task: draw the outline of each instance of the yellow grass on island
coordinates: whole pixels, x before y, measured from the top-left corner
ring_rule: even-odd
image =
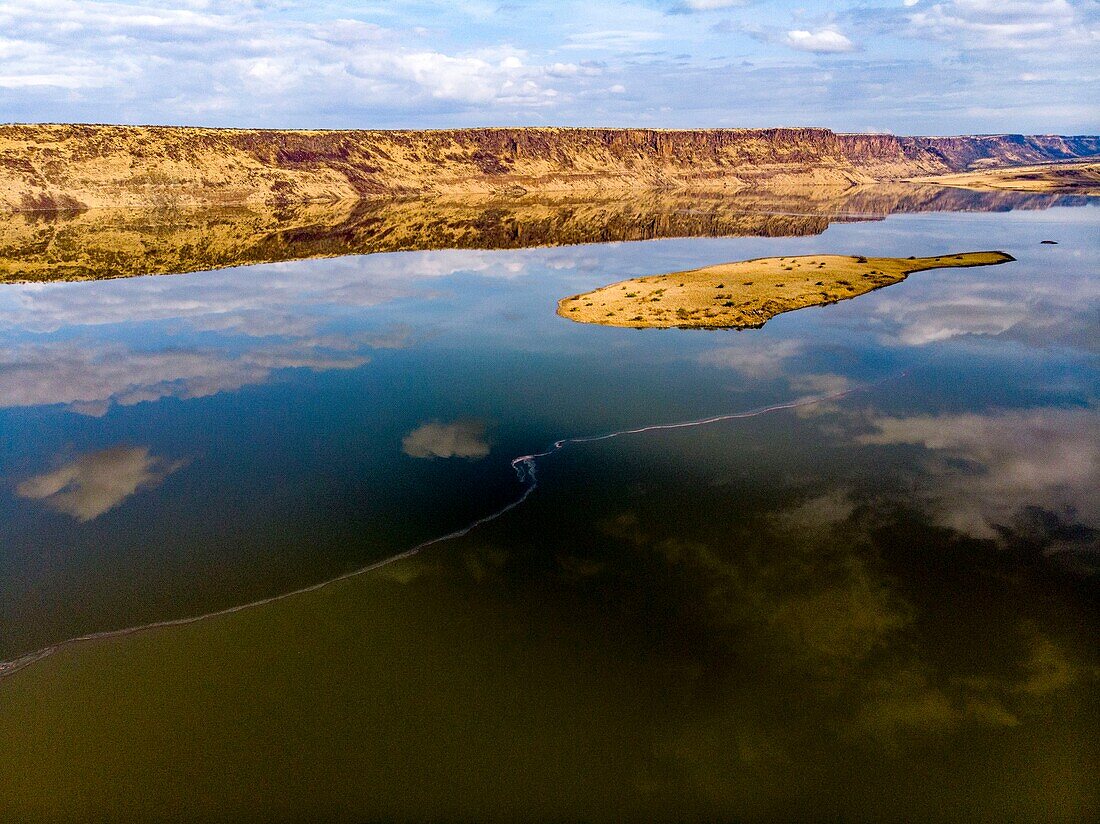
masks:
[[[931,177],[913,178],[913,182],[933,183],[950,187],[980,190],[1013,190],[1046,193],[1075,194],[1095,196],[1100,194],[1100,162],[1059,163],[977,170]]]
[[[919,258],[904,258],[822,255],[763,258],[627,280],[558,301],[557,314],[577,322],[637,328],[756,328],[777,314],[806,307],[834,303],[904,280],[910,273],[927,269],[984,266],[1011,262],[1015,258],[1000,251],[983,251]]]

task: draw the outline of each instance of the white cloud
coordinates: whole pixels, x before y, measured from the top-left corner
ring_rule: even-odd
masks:
[[[170,474],[183,466],[183,461],[172,462],[150,454],[148,448],[140,446],[130,447],[117,446],[81,456],[52,471],[29,478],[17,485],[16,492],[20,497],[41,501],[55,511],[69,515],[82,522],[90,521],[117,506],[139,491],[150,489],[158,485]]]
[[[85,99],[103,105],[131,103],[138,88],[161,100],[170,89],[175,107],[198,112],[237,107],[247,98],[250,111],[316,104],[318,99],[358,106],[409,107],[426,100],[479,106],[489,104],[539,108],[561,93],[550,85],[551,78],[570,71],[569,64],[539,65],[523,52],[504,45],[471,44],[456,51],[413,47],[411,34],[359,20],[292,21],[251,3],[211,3],[191,8],[168,4],[49,0],[13,0],[0,9],[0,29],[10,34],[0,42],[3,63],[0,90],[51,86],[70,91],[99,89]]]
[[[245,271],[231,268],[202,274],[201,295],[192,280],[170,276],[126,279],[100,283],[94,290],[67,283],[6,285],[0,292],[0,331],[51,333],[66,327],[82,327],[172,319],[184,321],[190,329],[233,329],[241,334],[297,336],[312,335],[317,327],[317,313],[335,305],[365,308],[424,291],[432,280],[460,273],[476,273],[484,277],[512,279],[526,274],[530,261],[522,252],[479,250],[445,250],[391,255],[351,256],[323,261],[322,268],[303,271],[303,262],[272,263]]]
[[[1010,49],[1019,50],[1031,47],[1078,44],[1100,44],[1100,28],[1086,20],[1073,5],[1065,0],[953,0],[932,5],[926,10],[915,11],[910,17],[912,32],[971,49]]]
[[[848,37],[834,29],[827,28],[811,32],[807,30],[794,30],[787,32],[785,40],[786,44],[794,49],[821,54],[850,52],[854,50],[854,45]]]
[[[608,30],[588,31],[570,36],[563,48],[574,49],[591,49],[599,51],[631,51],[646,47],[663,38],[659,32],[644,30],[620,30]]]
[[[805,499],[797,504],[774,511],[767,517],[774,525],[785,531],[792,532],[801,537],[840,523],[849,518],[855,509],[855,503],[849,493],[842,489],[835,489],[815,497]]]
[[[921,483],[926,485],[925,493],[934,501],[940,522],[978,537],[993,537],[997,534],[991,525],[1008,523],[1016,512],[1027,507],[1038,507],[1058,513],[1072,513],[1073,518],[1092,527],[1100,527],[1100,420],[1093,409],[1039,409],[988,414],[956,414],[874,418],[871,422],[874,431],[857,439],[865,445],[912,444],[922,446],[930,453]]]
[[[82,414],[104,415],[111,403],[127,406],[168,397],[199,398],[267,382],[279,369],[304,368],[316,371],[357,368],[370,360],[366,355],[333,349],[326,340],[300,339],[284,345],[258,344],[241,353],[219,348],[168,349],[148,351],[132,350],[119,345],[84,342],[66,342],[8,347],[0,355],[0,408],[63,404]]]
[[[102,415],[114,404],[126,406],[167,397],[196,398],[266,383],[280,370],[298,368],[320,371],[356,368],[370,362],[369,350],[402,348],[429,331],[400,325],[353,333],[325,334],[333,308],[370,307],[414,293],[428,299],[436,292],[431,281],[460,272],[511,279],[526,274],[529,261],[523,253],[468,250],[392,255],[353,256],[325,261],[314,269],[304,263],[269,264],[246,271],[229,269],[185,277],[164,276],[101,282],[94,290],[78,283],[8,285],[0,291],[0,408],[61,404],[78,413]],[[125,335],[122,342],[112,327],[156,323],[159,334],[146,341]],[[40,337],[65,329],[64,340]]]
[[[694,11],[705,11],[730,8],[732,7],[745,5],[748,0],[683,0],[683,2],[678,8]]]
[[[1064,341],[1067,331],[1090,326],[1089,308],[1100,296],[1100,284],[1084,270],[1069,266],[1057,283],[1028,277],[1026,298],[1021,298],[1020,282],[1012,277],[974,282],[944,274],[929,273],[928,281],[936,280],[936,289],[915,290],[900,295],[887,292],[881,295],[875,312],[886,327],[881,339],[886,343],[910,346],[922,346],[963,336],[989,336],[1008,335],[1040,344],[1050,339],[1049,329],[1058,328]]]
[[[830,373],[811,374],[793,376],[789,381],[792,389],[803,392],[812,397],[835,395],[851,390],[855,385],[847,376]]]
[[[749,377],[762,377],[779,374],[782,362],[802,352],[801,342],[789,339],[773,342],[745,336],[744,341],[737,345],[716,348],[698,355],[698,361],[703,364],[732,369]]]
[[[475,420],[463,420],[450,423],[430,422],[424,424],[408,433],[402,440],[403,453],[415,458],[447,458],[456,457],[470,459],[482,458],[489,454],[490,448],[485,436],[485,424]]]
[[[565,0],[546,8],[535,28],[529,25],[530,7],[513,3],[380,3],[236,2],[213,0],[5,0],[0,5],[0,110],[8,120],[153,123],[320,128],[389,127],[407,128],[542,123],[659,126],[738,126],[803,123],[855,131],[877,125],[898,133],[1020,131],[1086,133],[1095,130],[1096,76],[1097,4],[1046,0],[923,2],[895,9],[849,0],[822,14],[730,0],[622,0],[605,3]],[[832,61],[835,75],[826,83],[808,72],[804,61],[785,61],[775,53],[777,44],[822,55],[859,52],[856,58]],[[1025,73],[1044,80],[1015,85],[1009,80]],[[628,96],[612,90],[619,84],[631,89]]]
[[[41,74],[0,75],[0,88],[15,89],[48,86],[69,89],[87,88],[104,85],[103,78],[97,79],[89,75],[83,76],[57,73]]]
[[[1018,301],[1010,301],[974,295],[963,295],[953,300],[939,300],[920,301],[908,307],[898,301],[891,301],[889,310],[896,312],[902,322],[896,340],[905,346],[921,346],[966,335],[995,336],[1013,328],[1028,317],[1029,309]]]

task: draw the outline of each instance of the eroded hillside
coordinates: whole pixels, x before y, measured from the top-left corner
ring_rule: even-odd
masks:
[[[150,208],[201,206],[278,205],[401,196],[539,193],[589,194],[645,190],[721,192],[822,185],[840,187],[879,180],[963,171],[978,166],[1010,165],[1100,154],[1100,139],[1011,136],[940,138],[899,138],[887,135],[839,135],[823,128],[692,130],[517,128],[422,131],[292,131],[77,125],[0,125],[0,211],[73,210],[104,206]]]

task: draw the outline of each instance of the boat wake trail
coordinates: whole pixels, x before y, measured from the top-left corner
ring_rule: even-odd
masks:
[[[876,384],[866,384],[834,393],[808,397],[746,411],[723,414],[674,423],[654,424],[614,431],[599,435],[570,437],[555,441],[546,451],[518,456],[511,461],[511,466],[523,488],[521,494],[506,505],[454,531],[430,539],[389,557],[318,583],[242,604],[197,615],[142,624],[120,629],[101,631],[74,637],[50,645],[7,662],[0,662],[0,681],[62,649],[95,641],[119,638],[160,629],[184,626],[219,617],[230,615],[322,589],[411,557],[431,547],[465,536],[479,527],[496,520],[524,503],[538,489],[537,462],[558,452],[567,446],[592,443],[632,435],[705,426],[721,422],[751,418],[780,411],[810,406],[837,399],[867,389]]]

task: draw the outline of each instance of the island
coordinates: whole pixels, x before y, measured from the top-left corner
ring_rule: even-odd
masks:
[[[633,328],[757,328],[776,315],[801,308],[834,303],[904,280],[911,273],[927,269],[968,267],[1002,264],[1016,259],[1001,251],[977,251],[931,257],[909,258],[826,255],[763,258],[715,265],[691,270],[630,279],[558,301],[557,314],[576,322]]]

